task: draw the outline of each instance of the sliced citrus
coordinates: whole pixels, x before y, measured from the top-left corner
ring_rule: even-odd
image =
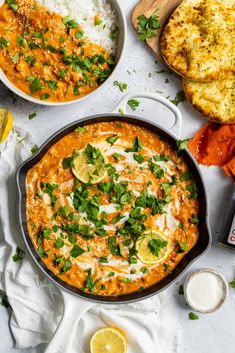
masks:
[[[13,118],[11,112],[6,109],[0,109],[0,144],[5,141],[9,134],[12,128],[13,120]]]
[[[156,264],[163,261],[167,256],[170,250],[170,243],[166,236],[161,232],[157,230],[153,230],[146,233],[141,237],[137,240],[136,245],[137,255],[140,260],[144,263],[149,264]]]
[[[85,148],[77,152],[72,163],[72,172],[78,179],[84,183],[90,183],[94,184],[99,182],[107,175],[107,171],[105,165],[107,164],[104,156],[99,149],[93,146],[88,144]]]
[[[90,344],[90,349],[91,353],[126,353],[127,351],[127,345],[126,338],[122,331],[114,327],[105,327],[95,332],[91,339]]]

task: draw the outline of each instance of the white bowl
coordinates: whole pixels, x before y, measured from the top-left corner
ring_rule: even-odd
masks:
[[[115,56],[116,61],[114,69],[111,74],[100,86],[90,93],[80,98],[75,99],[70,101],[60,102],[49,102],[35,98],[29,95],[22,91],[13,84],[7,77],[0,68],[0,78],[1,82],[13,92],[17,95],[26,100],[38,104],[48,106],[62,106],[77,103],[89,97],[89,98],[98,91],[102,88],[111,80],[112,76],[119,66],[124,52],[126,40],[126,22],[124,14],[117,0],[108,0],[117,17],[117,21],[119,30],[119,33],[116,53]],[[0,5],[1,7],[5,0],[0,0]]]

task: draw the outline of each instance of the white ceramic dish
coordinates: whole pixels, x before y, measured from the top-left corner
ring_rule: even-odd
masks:
[[[216,311],[220,308],[221,308],[225,301],[227,297],[228,293],[228,285],[224,277],[217,272],[211,269],[207,268],[203,268],[192,273],[187,277],[184,286],[184,293],[185,299],[188,305],[194,310],[203,314],[207,314],[212,313]],[[222,285],[223,294],[222,294],[221,298],[218,303],[218,304],[211,308],[206,310],[200,309],[195,305],[197,304],[193,303],[188,292],[189,285],[190,281],[200,274],[202,274],[203,273],[207,273],[212,274],[217,277]]]
[[[117,21],[119,30],[119,34],[118,38],[116,55],[115,56],[116,60],[114,69],[109,77],[96,89],[90,93],[80,98],[74,100],[62,102],[49,102],[35,98],[25,93],[18,88],[9,80],[0,68],[0,81],[14,93],[24,99],[31,102],[42,105],[51,106],[62,106],[77,103],[87,98],[89,98],[94,94],[103,88],[111,79],[114,73],[118,68],[121,62],[123,55],[125,47],[126,39],[126,22],[124,14],[117,0],[108,0],[117,17]],[[6,1],[4,0],[0,0],[0,7]]]

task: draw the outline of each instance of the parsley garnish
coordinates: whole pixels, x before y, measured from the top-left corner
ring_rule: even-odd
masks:
[[[18,6],[16,2],[16,0],[6,0],[7,3],[11,9],[15,12],[18,10]]]
[[[57,81],[53,80],[47,80],[46,83],[47,83],[49,88],[52,90],[56,90],[57,88]]]
[[[200,317],[196,314],[192,312],[191,311],[188,315],[188,318],[191,320],[198,320],[199,318]]]
[[[87,131],[86,128],[78,126],[74,131],[77,133],[82,133]]]
[[[151,239],[148,243],[148,247],[152,254],[156,256],[159,256],[161,249],[165,248],[166,247],[168,243],[167,241],[163,241],[159,239]]]
[[[177,150],[178,150],[177,154],[179,154],[179,152],[187,148],[188,141],[191,139],[185,139],[183,140],[179,140],[176,142]]]
[[[67,272],[71,269],[72,265],[72,263],[70,259],[66,259],[68,260],[65,260],[63,267],[61,271],[63,273]]]
[[[190,193],[189,198],[190,199],[194,199],[195,201],[198,197],[198,190],[195,182],[194,182],[191,184],[186,186],[186,190]]]
[[[63,169],[69,169],[71,166],[71,162],[73,161],[73,157],[72,156],[70,157],[65,157],[62,162]]]
[[[7,48],[10,44],[10,41],[7,39],[1,36],[0,39],[0,48],[3,49]]]
[[[134,159],[140,164],[142,164],[144,161],[144,156],[140,154],[134,154]]]
[[[113,85],[119,88],[120,91],[123,92],[127,89],[128,85],[125,83],[118,82],[117,80],[115,81],[114,81]]]
[[[158,16],[153,14],[153,15],[148,18],[144,15],[139,16],[138,19],[138,28],[137,26],[138,37],[140,41],[146,41],[146,39],[154,37],[156,37],[156,32],[153,30],[159,29],[161,25]]]
[[[177,106],[179,106],[177,105],[181,102],[184,102],[186,99],[186,95],[185,97],[184,91],[181,91],[177,92],[177,93],[174,99],[170,101]]]
[[[129,148],[126,148],[125,151],[128,152],[138,152],[142,150],[143,145],[139,137],[137,135],[133,141],[133,147]]]
[[[109,236],[108,243],[109,249],[112,255],[118,255],[118,251],[117,246],[116,238],[115,236],[111,236],[110,238]]]
[[[78,244],[74,244],[74,245],[71,251],[70,250],[70,255],[75,258],[81,255],[85,252]]]
[[[180,180],[181,181],[186,181],[191,179],[191,175],[189,171],[187,171],[181,175]]]
[[[25,254],[26,253],[17,246],[15,255],[12,256],[13,261],[16,262],[21,262],[23,259]]]
[[[135,111],[138,106],[139,106],[140,102],[138,100],[134,99],[129,99],[127,103],[132,110]]]
[[[28,79],[29,83],[30,82],[32,83],[29,86],[31,92],[34,93],[35,93],[43,88],[43,86],[42,82],[41,82],[39,77],[36,78],[31,81],[31,78],[30,81],[29,81],[29,76]]]
[[[39,149],[38,145],[35,144],[31,149],[32,154],[33,154]]]
[[[91,270],[92,272],[91,268],[90,268],[86,270],[87,274],[87,276],[85,284],[85,288],[90,289],[88,290],[93,291],[94,288],[96,284],[96,281],[95,283],[91,275]]]
[[[31,120],[37,116],[37,114],[35,113],[31,113],[30,115],[29,113],[28,119]]]
[[[230,287],[235,289],[235,277],[230,283],[229,281]]]
[[[75,21],[70,19],[69,16],[66,16],[63,20],[63,22],[68,29],[76,28],[78,27],[78,23]]]
[[[184,289],[182,283],[179,287],[178,292],[179,295],[184,295]]]
[[[113,136],[112,136],[108,138],[106,138],[106,141],[112,145],[119,139],[119,136],[115,135]]]

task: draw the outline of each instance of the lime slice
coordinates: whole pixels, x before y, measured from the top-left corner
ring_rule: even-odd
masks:
[[[144,263],[149,264],[156,264],[162,262],[167,256],[170,250],[170,243],[166,236],[162,232],[154,230],[155,231],[148,232],[138,239],[136,243],[136,250],[138,251],[137,255],[140,260]]]
[[[75,157],[72,163],[72,171],[75,176],[79,180],[84,183],[90,183],[94,184],[99,182],[106,177],[107,173],[105,166],[107,164],[104,156],[99,149],[91,145],[87,145],[87,147],[77,152]]]
[[[122,331],[114,327],[105,327],[95,332],[95,333],[92,337],[90,343],[90,349],[91,353],[126,353],[127,351],[127,343],[126,338]]]
[[[8,136],[12,128],[13,120],[13,118],[11,112],[6,109],[0,109],[0,144],[4,142]]]

